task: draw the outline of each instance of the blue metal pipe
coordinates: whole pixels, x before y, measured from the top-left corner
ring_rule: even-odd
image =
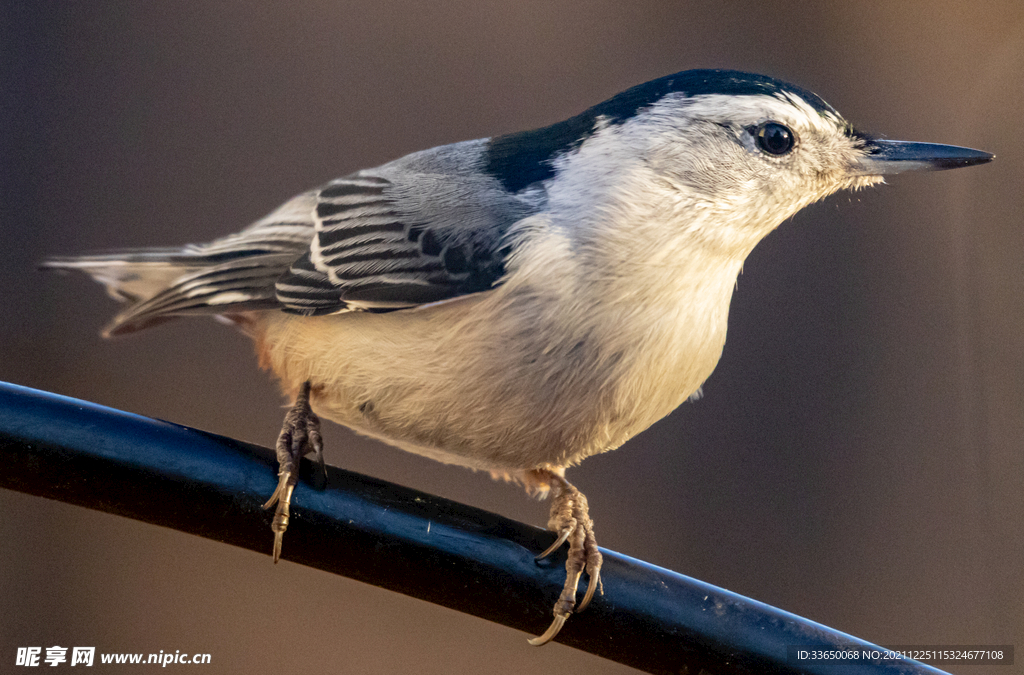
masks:
[[[220,436],[17,385],[0,383],[0,487],[113,513],[269,554],[271,514],[260,508],[277,483],[273,451]],[[303,477],[296,489],[284,558],[432,602],[537,635],[548,626],[551,608],[564,580],[564,552],[538,564],[533,556],[554,541],[553,533],[448,500],[330,466],[323,489],[315,489],[313,464],[303,461]],[[797,661],[790,652],[796,646],[880,648],[784,611],[615,552],[604,550],[604,596],[597,596],[585,612],[567,622],[557,641],[653,673],[782,673],[882,675],[938,674],[943,671],[909,660]]]

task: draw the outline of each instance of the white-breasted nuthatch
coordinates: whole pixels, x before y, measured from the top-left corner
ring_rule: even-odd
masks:
[[[601,561],[585,497],[563,477],[565,469],[591,455],[615,449],[694,395],[718,362],[724,344],[730,299],[744,259],[764,236],[803,207],[836,191],[879,183],[884,174],[971,166],[993,159],[989,153],[951,146],[881,140],[857,131],[814,93],[764,76],[724,70],[693,70],[638,85],[565,121],[531,131],[437,147],[340,178],[298,196],[239,233],[206,244],[50,260],[45,267],[86,271],[126,306],[105,330],[105,335],[129,333],[180,315],[220,315],[252,335],[261,361],[295,400],[278,441],[279,485],[265,507],[276,505],[274,559],[279,559],[300,457],[311,451],[323,462],[318,414],[414,453],[521,482],[529,491],[554,493],[549,527],[560,536],[544,557],[569,540],[567,576],[550,629],[533,644],[550,641],[573,610],[580,576],[590,575],[582,610],[600,585]]]

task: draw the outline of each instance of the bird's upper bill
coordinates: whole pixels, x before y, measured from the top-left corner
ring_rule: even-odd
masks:
[[[861,176],[879,176],[910,171],[930,171],[951,169],[972,166],[988,162],[995,158],[993,154],[973,149],[949,145],[873,139],[867,142],[863,149],[866,153],[850,171],[848,175]]]

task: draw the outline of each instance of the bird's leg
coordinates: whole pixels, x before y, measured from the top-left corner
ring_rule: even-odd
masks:
[[[325,472],[319,417],[312,411],[309,400],[311,385],[308,380],[302,386],[293,406],[286,415],[276,446],[276,452],[279,465],[279,482],[276,489],[263,508],[268,509],[276,503],[277,507],[271,528],[275,535],[273,554],[274,563],[278,562],[282,547],[283,536],[288,526],[292,493],[298,481],[300,460],[306,454],[313,452],[322,472]]]
[[[582,611],[590,602],[596,590],[603,592],[600,579],[602,556],[598,548],[586,497],[565,479],[561,471],[545,470],[530,471],[530,484],[550,487],[552,502],[548,528],[558,534],[558,538],[552,546],[537,556],[538,560],[551,554],[568,540],[569,544],[566,566],[566,580],[561,594],[554,606],[554,620],[545,633],[528,641],[535,646],[544,645],[556,636],[574,609],[578,584],[584,570],[588,575],[589,581],[586,593],[576,612]]]

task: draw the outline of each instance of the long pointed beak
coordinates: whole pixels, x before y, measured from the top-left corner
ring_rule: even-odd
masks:
[[[856,162],[851,171],[851,175],[876,175],[893,174],[911,171],[930,171],[951,169],[971,166],[988,162],[995,158],[993,154],[977,150],[955,146],[938,144],[872,139],[864,148],[867,154]]]

